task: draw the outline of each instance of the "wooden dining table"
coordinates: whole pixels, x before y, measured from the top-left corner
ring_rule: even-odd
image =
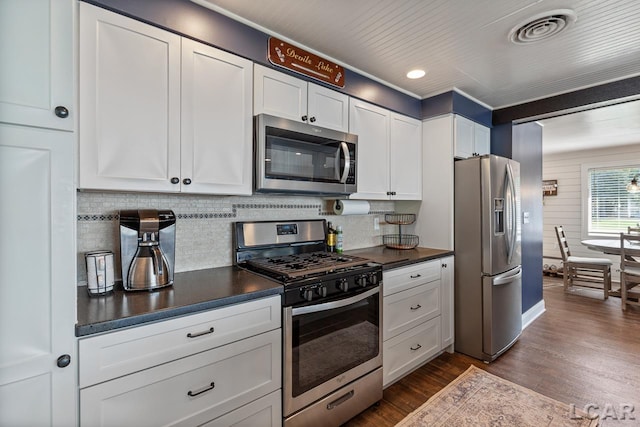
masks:
[[[617,255],[619,256],[621,251],[620,239],[587,239],[580,242],[590,249],[602,252],[606,254]],[[635,244],[625,241],[625,255],[633,257],[640,257],[640,245]]]

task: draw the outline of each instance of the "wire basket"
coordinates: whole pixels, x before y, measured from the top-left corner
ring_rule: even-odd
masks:
[[[415,214],[385,214],[385,221],[389,224],[407,225],[415,222],[416,216]]]
[[[419,236],[415,235],[407,234],[389,234],[387,235],[383,235],[383,243],[387,248],[396,249],[412,249],[418,246],[419,242]]]

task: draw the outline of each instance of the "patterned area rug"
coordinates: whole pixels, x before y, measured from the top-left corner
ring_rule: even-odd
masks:
[[[491,374],[474,366],[470,366],[465,372],[400,422],[396,427],[479,426],[509,426],[530,427],[551,426],[594,427],[598,425],[598,419],[592,419],[584,412],[577,409],[573,410],[567,405]]]

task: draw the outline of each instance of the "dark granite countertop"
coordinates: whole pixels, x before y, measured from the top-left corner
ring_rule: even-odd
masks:
[[[76,336],[80,337],[165,319],[273,295],[280,295],[283,291],[283,286],[276,282],[233,266],[176,273],[173,286],[150,292],[125,292],[119,285],[112,293],[102,296],[89,296],[85,287],[78,287]],[[387,249],[384,245],[368,248],[345,251],[345,254],[368,258],[383,265],[383,269],[386,270],[452,255],[453,251],[420,247],[408,250]]]
[[[149,292],[145,291],[125,292],[119,284],[112,293],[102,296],[89,296],[86,287],[79,287],[77,297],[77,313],[76,336],[83,336],[141,324],[197,312],[268,296],[282,294],[283,286],[279,283],[235,267],[230,266],[185,272],[175,274],[173,286]]]
[[[455,254],[450,250],[419,247],[412,249],[404,250],[390,249],[383,245],[380,246],[345,251],[345,254],[368,258],[375,262],[379,263],[383,265],[383,270],[387,270],[434,259],[440,258]]]

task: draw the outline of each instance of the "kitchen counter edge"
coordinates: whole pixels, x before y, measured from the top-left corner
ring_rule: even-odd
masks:
[[[389,270],[444,257],[454,255],[454,251],[442,249],[421,247],[417,247],[413,249],[401,250],[388,248],[383,245],[373,247],[350,250],[343,252],[347,255],[357,256],[367,258],[375,262],[382,264],[383,270]]]
[[[284,286],[276,282],[233,266],[215,268],[176,273],[173,286],[152,291],[124,291],[120,285],[116,285],[116,289],[107,295],[97,296],[89,296],[85,285],[77,288],[77,321],[75,329],[75,337],[85,337],[91,335],[168,319],[275,295],[282,295]]]

